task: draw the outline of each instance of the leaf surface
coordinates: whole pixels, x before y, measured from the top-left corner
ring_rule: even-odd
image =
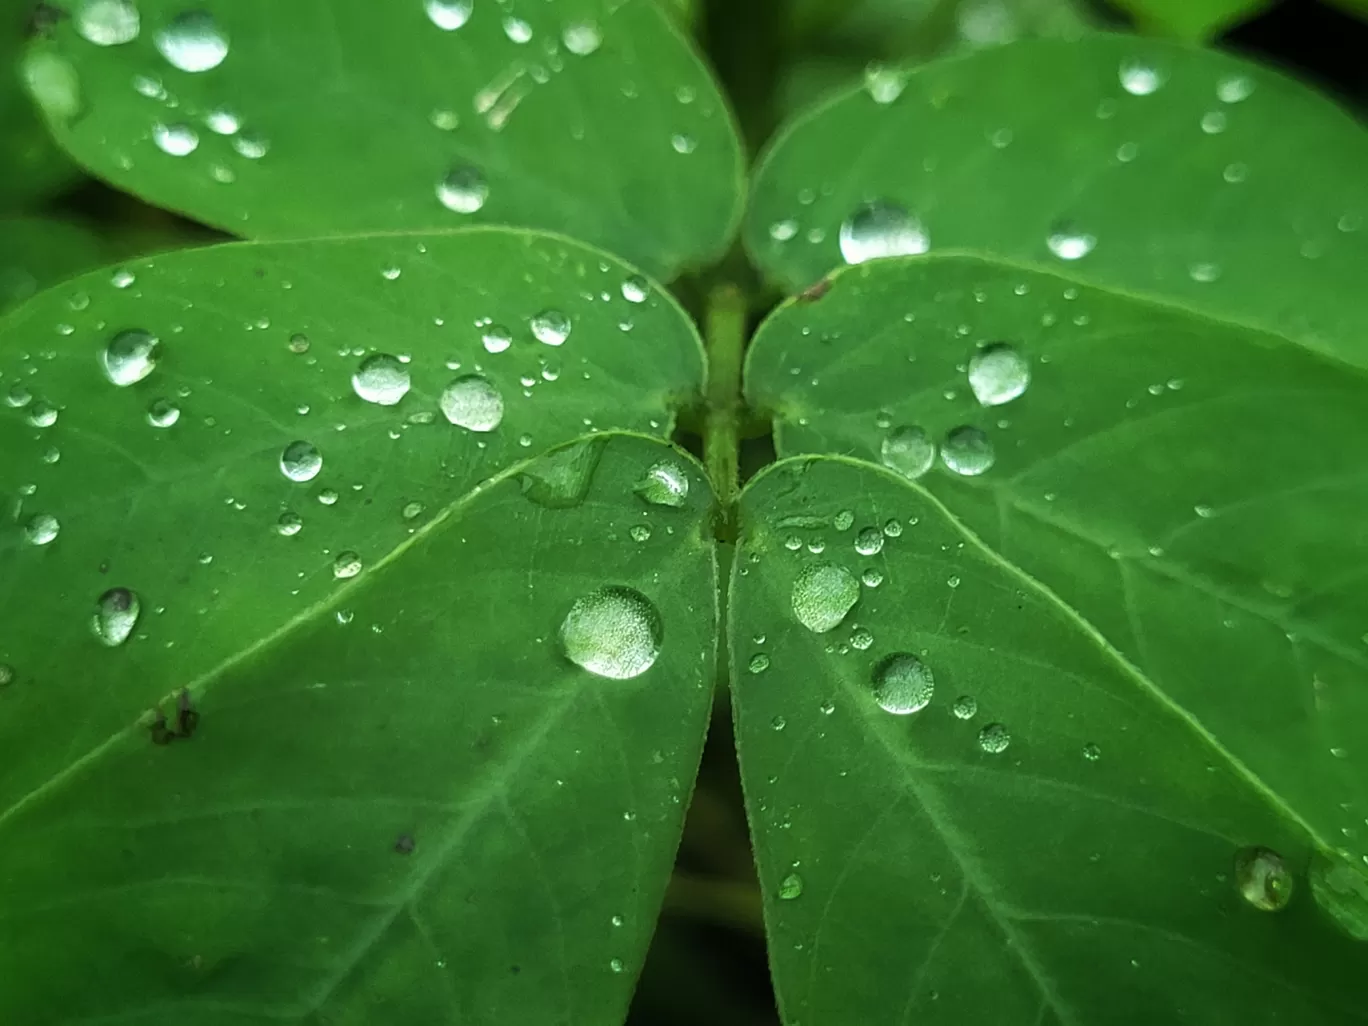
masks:
[[[48,135],[29,98],[23,93],[18,66],[33,5],[8,2],[0,12],[0,211],[8,212],[24,206],[58,189],[75,176],[75,168]]]
[[[173,0],[141,0],[136,35],[123,44],[97,45],[82,34],[80,11],[30,54],[75,76],[78,98],[44,102],[56,137],[80,162],[118,187],[236,234],[267,239],[391,230],[438,230],[486,221],[555,230],[606,247],[661,276],[704,261],[724,249],[740,211],[741,155],[729,113],[710,76],[670,18],[649,0],[574,0],[513,10],[467,0],[410,0],[378,6],[368,0],[306,5],[282,19],[273,0],[214,0],[189,10]]]
[[[79,225],[47,218],[0,218],[0,313],[33,295],[36,291],[73,274],[99,264],[102,258],[101,241]]]

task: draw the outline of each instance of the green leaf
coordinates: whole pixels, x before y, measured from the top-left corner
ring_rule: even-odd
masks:
[[[909,71],[896,98],[881,105],[864,89],[851,90],[791,126],[773,146],[758,172],[745,232],[747,244],[764,269],[789,289],[804,288],[842,261],[842,226],[849,218],[860,245],[846,246],[856,260],[877,251],[972,250],[1030,267],[1052,267],[1088,282],[1163,300],[1201,314],[1281,334],[1359,364],[1368,363],[1368,306],[1350,300],[1368,257],[1368,188],[1360,169],[1368,165],[1368,135],[1338,108],[1290,79],[1224,55],[1122,37],[1093,36],[1075,43],[1033,39]],[[868,214],[870,202],[884,204],[882,219]],[[1303,187],[1308,168],[1315,168],[1314,186]]]
[[[173,0],[141,0],[138,18],[111,35],[110,19],[89,15],[118,8],[118,2],[91,0],[30,53],[30,61],[68,70],[74,90],[37,91],[58,139],[83,164],[118,187],[236,234],[265,239],[389,230],[438,230],[486,220],[562,231],[623,255],[661,277],[709,259],[726,248],[741,199],[741,152],[725,101],[674,23],[650,0],[570,0],[509,11],[465,0],[414,0],[379,7],[370,0],[340,0],[279,15],[271,0],[216,0],[189,10]],[[124,43],[97,46],[89,38],[124,39]]]
[[[171,254],[88,276],[31,300],[0,325],[0,487],[8,513],[0,549],[0,748],[0,879],[4,879],[1,1008],[12,1019],[39,1007],[57,1020],[112,1014],[139,1022],[236,1023],[246,1016],[361,1023],[387,1000],[419,1014],[620,1022],[667,877],[710,703],[716,613],[709,490],[695,463],[639,436],[576,439],[587,430],[670,431],[673,408],[700,387],[698,338],[668,295],[597,251],[550,236],[488,229],[445,235],[226,246]],[[580,609],[578,633],[560,631],[575,602],[608,587],[633,589],[658,612],[659,658],[632,680],[594,676],[570,662],[642,670],[631,610]],[[662,461],[689,486],[673,505],[648,504],[633,489]],[[181,688],[201,721],[191,738],[177,737]],[[490,425],[490,388],[502,396],[502,420],[487,433],[448,424]],[[618,633],[595,657],[606,614]]]
[[[16,218],[0,221],[0,313],[31,296],[39,289],[100,263],[102,248],[100,241],[82,227],[66,222],[40,218]]]
[[[1132,14],[1142,28],[1155,33],[1192,41],[1207,40],[1262,11],[1271,5],[1271,0],[1116,0],[1116,5]]]
[[[1302,874],[1314,846],[1294,810],[1248,772],[1212,732],[1164,690],[1171,675],[1148,676],[1054,593],[991,548],[927,489],[855,460],[819,457],[786,461],[760,475],[742,495],[743,536],[729,603],[737,733],[783,1019],[821,1026],[857,1022],[1035,1023],[1274,1022],[1362,1023],[1363,950],[1317,910]],[[816,568],[866,581],[839,626],[817,634],[795,620],[797,593]],[[1254,658],[1222,666],[1219,688],[1230,708],[1273,718]],[[1298,873],[1287,908],[1263,912],[1239,895],[1244,885],[1258,901],[1283,900],[1287,871]],[[1179,608],[1206,642],[1199,605]]]
[[[33,4],[6,3],[0,11],[0,211],[8,211],[20,208],[55,191],[70,181],[77,170],[53,142],[21,87],[18,64]]]

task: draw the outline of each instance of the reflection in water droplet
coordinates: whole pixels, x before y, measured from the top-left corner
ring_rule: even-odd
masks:
[[[1101,755],[1101,749],[1097,744],[1089,742],[1084,745],[1082,750],[1084,758],[1088,761],[1094,762],[1099,760]]]
[[[903,92],[907,84],[908,73],[900,69],[887,67],[876,62],[867,66],[864,73],[864,87],[876,104],[885,105],[894,102]]]
[[[157,147],[165,153],[172,156],[185,156],[195,151],[199,143],[199,136],[190,126],[180,123],[168,125],[158,123],[153,126],[153,140]]]
[[[47,545],[56,539],[60,531],[59,521],[53,516],[49,514],[38,514],[29,518],[24,528],[24,536],[26,541],[37,546]]]
[[[1202,131],[1206,134],[1219,134],[1224,131],[1227,125],[1227,117],[1222,111],[1212,111],[1203,115],[1200,123]]]
[[[1145,96],[1154,93],[1164,84],[1165,75],[1153,66],[1137,60],[1122,61],[1118,71],[1119,81],[1126,92],[1136,96]]]
[[[929,237],[922,223],[901,206],[887,202],[874,202],[862,206],[842,223],[839,234],[839,247],[846,264],[858,264],[872,259],[925,253],[929,248]]]
[[[634,486],[635,493],[648,503],[676,508],[683,506],[689,493],[689,479],[687,473],[677,464],[668,460],[661,460],[652,465]]]
[[[941,457],[947,469],[964,476],[977,476],[990,469],[995,461],[995,452],[991,441],[981,429],[966,424],[952,429],[947,435],[941,447]]]
[[[461,28],[470,18],[473,8],[473,0],[425,0],[424,7],[430,22],[443,31],[451,31]]]
[[[647,525],[641,524],[631,526],[629,530],[629,536],[635,541],[641,543],[648,541],[651,537],[651,530]]]
[[[1254,83],[1248,76],[1237,74],[1228,76],[1220,80],[1217,85],[1217,96],[1224,103],[1237,103],[1242,101],[1250,95],[1254,88]]]
[[[477,212],[484,206],[489,194],[489,186],[482,172],[473,166],[465,165],[453,168],[436,186],[436,195],[443,206],[452,211],[464,214],[471,214]]]
[[[572,323],[569,317],[559,310],[547,309],[533,317],[530,322],[532,333],[539,341],[552,346],[561,346],[568,338],[572,329]]]
[[[879,528],[867,527],[858,532],[855,542],[855,549],[862,555],[874,555],[882,550],[884,543],[884,534]]]
[[[777,897],[782,900],[792,900],[800,897],[803,892],[804,885],[800,876],[795,873],[790,873],[784,877],[780,883]]]
[[[232,148],[242,157],[253,160],[262,158],[269,151],[269,141],[259,135],[248,133],[244,133],[232,139]]]
[[[364,359],[352,376],[352,385],[356,395],[365,401],[383,406],[395,406],[409,391],[411,382],[409,368],[395,356],[384,353],[376,353]]]
[[[293,482],[300,483],[311,481],[320,473],[324,461],[320,452],[311,442],[303,440],[295,440],[285,447],[280,458],[280,469],[284,476]]]
[[[1024,356],[1013,346],[1007,343],[995,342],[982,347],[972,355],[968,368],[968,380],[974,395],[983,406],[996,406],[1009,402],[1024,393],[1030,381],[1030,368]]]
[[[127,387],[145,379],[155,367],[159,339],[146,331],[135,329],[120,332],[111,339],[101,354],[101,365],[108,380],[119,387]]]
[[[559,634],[562,649],[569,660],[593,674],[610,679],[628,679],[637,677],[649,669],[659,655],[663,634],[663,625],[656,607],[640,592],[625,586],[608,586],[596,590],[576,600],[562,623]]]
[[[137,38],[140,30],[140,18],[136,6],[129,0],[83,0],[76,8],[73,17],[75,27],[80,36],[91,43],[101,46],[112,46],[125,44]]]
[[[1281,856],[1271,849],[1254,846],[1240,849],[1236,854],[1234,864],[1235,880],[1238,891],[1249,904],[1262,911],[1278,911],[1285,907],[1291,899],[1293,888],[1293,876]]]
[[[840,624],[859,599],[860,585],[851,571],[840,565],[824,563],[805,567],[795,579],[791,596],[791,605],[798,621],[813,632],[822,633],[832,630]]]
[[[748,671],[753,674],[759,674],[764,672],[771,666],[771,658],[765,653],[755,653],[748,662]]]
[[[440,398],[440,404],[443,414],[450,423],[474,432],[484,433],[494,431],[501,422],[505,410],[502,395],[491,382],[479,375],[468,375],[457,379],[447,386]]]
[[[281,514],[276,523],[276,532],[285,537],[291,537],[298,534],[302,530],[303,524],[302,518],[298,514],[288,511]]]
[[[333,568],[333,574],[336,579],[349,579],[358,575],[363,568],[363,563],[359,555],[353,551],[347,550],[338,554],[334,561]]]
[[[240,130],[241,122],[237,115],[231,111],[223,108],[219,108],[206,113],[204,120],[207,127],[214,133],[227,136],[233,135]]]
[[[124,643],[133,632],[141,612],[140,596],[127,588],[112,588],[99,597],[91,623],[96,638],[108,647],[115,647]]]
[[[179,407],[169,400],[162,398],[153,401],[149,406],[147,412],[147,420],[150,425],[160,428],[169,428],[178,422],[181,412]]]
[[[850,641],[851,647],[859,651],[865,651],[872,647],[874,640],[873,634],[867,629],[863,627],[857,627],[852,630]]]
[[[918,426],[900,426],[892,430],[884,439],[881,445],[881,460],[885,466],[910,479],[916,479],[925,474],[933,464],[936,456],[936,447],[925,430]]]
[[[1092,252],[1096,244],[1095,236],[1080,231],[1070,223],[1061,223],[1055,227],[1047,237],[1047,245],[1052,254],[1062,260],[1071,261],[1080,259]]]
[[[501,325],[491,324],[486,329],[482,337],[482,343],[486,351],[492,354],[500,353],[509,349],[512,343],[512,336],[510,331]]]
[[[229,51],[228,41],[211,14],[204,11],[189,11],[179,15],[155,35],[155,45],[165,59],[180,70],[195,73],[213,69],[223,62]]]
[[[1343,858],[1316,853],[1309,873],[1312,893],[1318,905],[1351,937],[1359,941],[1368,941],[1368,857],[1364,861],[1365,869],[1356,867]]]
[[[872,678],[873,695],[878,705],[886,711],[898,715],[905,715],[918,712],[929,704],[934,691],[934,679],[931,670],[915,655],[908,653],[894,653],[881,661],[874,670]]]
[[[55,424],[59,415],[58,409],[47,401],[40,400],[35,402],[29,407],[26,419],[29,424],[35,427],[46,428]]]
[[[960,720],[970,720],[977,714],[978,708],[977,700],[973,696],[967,695],[961,695],[952,704],[953,715]]]
[[[1003,724],[994,722],[986,725],[980,731],[978,737],[978,745],[983,752],[990,754],[998,754],[1006,750],[1011,741],[1011,734]]]
[[[620,974],[625,971],[625,965],[622,959],[614,957],[615,958],[610,959],[609,965],[612,972]]]
[[[591,22],[577,22],[566,27],[562,36],[563,43],[568,51],[579,56],[586,56],[596,51],[602,43],[602,34],[597,25]]]
[[[641,303],[645,301],[649,293],[649,287],[646,278],[636,275],[626,278],[621,287],[621,293],[624,299],[632,303]]]

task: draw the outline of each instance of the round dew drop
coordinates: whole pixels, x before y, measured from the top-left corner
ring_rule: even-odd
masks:
[[[433,25],[444,31],[453,31],[461,28],[468,22],[473,10],[473,0],[425,0],[424,6],[426,14]]]
[[[887,467],[909,479],[916,479],[924,475],[934,463],[937,453],[936,445],[924,429],[918,426],[901,426],[893,429],[881,442],[881,461]]]
[[[996,722],[988,724],[981,729],[978,736],[978,744],[981,750],[988,754],[999,754],[1009,747],[1011,740],[1011,735],[1005,725]]]
[[[572,663],[600,677],[622,680],[638,677],[653,665],[659,654],[663,636],[663,624],[656,608],[642,593],[626,586],[606,586],[581,597],[574,602],[561,625],[559,637],[563,652]]]
[[[1263,911],[1278,911],[1285,907],[1291,899],[1293,888],[1293,877],[1282,857],[1271,849],[1256,846],[1243,848],[1236,853],[1234,866],[1236,887],[1243,898],[1253,907]]]
[[[649,285],[644,277],[634,275],[624,280],[621,286],[621,294],[626,301],[636,304],[644,303],[649,294]]]
[[[123,644],[133,632],[141,612],[140,599],[136,593],[126,588],[114,588],[107,591],[97,600],[96,609],[91,622],[93,632],[99,641],[109,647],[116,647]]]
[[[964,720],[972,719],[977,714],[978,708],[977,700],[973,696],[967,695],[961,695],[952,703],[952,713],[957,719]]]
[[[153,141],[161,151],[171,156],[185,156],[194,152],[199,144],[198,134],[190,126],[180,123],[169,125],[158,123],[153,126]]]
[[[155,36],[156,48],[169,63],[184,72],[199,73],[218,67],[229,53],[228,39],[210,13],[202,11],[188,11],[177,16]]]
[[[169,428],[177,423],[181,414],[180,408],[169,400],[163,398],[153,401],[149,406],[147,412],[147,420],[151,426],[159,428]]]
[[[896,715],[906,715],[918,712],[929,704],[934,691],[934,679],[931,670],[915,655],[908,653],[895,653],[888,656],[877,665],[872,675],[872,689],[875,700],[882,709]]]
[[[535,338],[545,344],[552,346],[561,346],[567,341],[572,329],[572,323],[569,317],[559,310],[547,309],[533,317],[530,322],[530,328]]]
[[[1165,75],[1155,67],[1136,60],[1128,60],[1122,62],[1118,70],[1119,81],[1127,93],[1136,96],[1145,96],[1155,93],[1165,82]]]
[[[340,580],[349,579],[357,576],[363,568],[363,561],[356,552],[348,550],[338,554],[334,561],[333,568],[334,577]]]
[[[73,18],[76,30],[82,38],[98,46],[114,46],[129,43],[138,37],[140,29],[140,18],[137,8],[131,0],[83,0],[76,8]]]
[[[837,564],[823,563],[806,567],[795,579],[791,595],[791,603],[795,616],[802,625],[816,633],[825,633],[839,626],[859,599],[860,584],[851,571]]]
[[[974,352],[968,367],[968,381],[975,396],[983,406],[995,406],[1005,404],[1025,393],[1030,380],[1030,369],[1027,361],[1015,347],[1007,343],[998,342],[989,344]]]
[[[1097,240],[1093,235],[1079,231],[1071,225],[1063,224],[1054,229],[1047,237],[1047,246],[1051,253],[1059,259],[1070,261],[1081,259],[1093,251]]]
[[[798,898],[803,894],[804,885],[801,877],[795,873],[790,873],[784,877],[780,883],[777,896],[781,900],[793,900]]]
[[[685,504],[689,491],[689,479],[687,473],[673,461],[663,460],[654,463],[634,486],[635,493],[649,504],[677,508],[681,507]]]
[[[562,40],[567,50],[573,54],[580,56],[586,56],[596,51],[602,43],[602,34],[598,26],[591,22],[577,22],[566,27],[562,36]]]
[[[492,354],[502,353],[510,348],[512,343],[512,336],[508,329],[500,325],[495,324],[487,327],[483,335],[482,342],[486,351]]]
[[[450,423],[476,433],[486,433],[495,430],[501,423],[504,411],[504,404],[502,396],[495,386],[486,379],[478,375],[468,375],[457,379],[447,386],[440,398],[440,406],[443,414]]]
[[[24,526],[24,537],[27,542],[36,546],[43,546],[49,544],[57,538],[60,531],[59,521],[53,516],[49,514],[37,514],[30,518]]]
[[[296,440],[285,447],[280,458],[280,468],[283,475],[292,482],[301,483],[313,480],[321,472],[323,461],[320,451],[310,442],[303,440]]]
[[[352,377],[352,385],[356,395],[365,401],[383,406],[393,406],[400,402],[410,389],[411,381],[408,367],[395,356],[378,352],[364,359]]]
[[[476,167],[466,165],[454,168],[436,185],[436,195],[442,205],[449,210],[463,214],[472,214],[477,212],[484,206],[489,194],[489,186],[484,176]]]
[[[862,555],[874,555],[880,552],[884,545],[884,535],[881,529],[874,527],[863,528],[857,535],[855,542],[855,550]]]
[[[101,354],[101,366],[108,380],[117,386],[127,387],[145,379],[155,368],[159,339],[146,331],[134,329],[120,332],[111,339]]]
[[[995,452],[991,441],[981,429],[967,425],[954,428],[947,435],[941,447],[941,459],[949,470],[964,476],[977,476],[991,468],[995,461]]]
[[[839,233],[839,245],[842,256],[847,264],[858,264],[872,259],[926,253],[929,248],[929,237],[922,223],[902,207],[892,203],[880,201],[864,205],[852,214],[842,223]]]

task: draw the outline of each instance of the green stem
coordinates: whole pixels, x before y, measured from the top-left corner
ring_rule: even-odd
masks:
[[[704,461],[726,521],[730,522],[734,503],[739,490],[738,464],[742,405],[741,396],[741,373],[747,318],[747,306],[744,294],[734,285],[722,284],[713,287],[708,296],[704,324],[705,343],[709,360],[709,376],[704,416],[703,447]]]

